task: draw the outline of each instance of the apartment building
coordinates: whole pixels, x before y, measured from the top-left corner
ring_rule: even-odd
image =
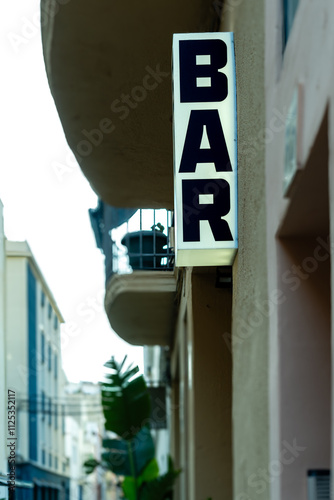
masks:
[[[79,383],[69,383],[66,388],[66,436],[65,443],[67,456],[71,457],[70,465],[71,491],[71,500],[88,500],[93,499],[102,500],[106,499],[107,489],[107,484],[105,480],[105,472],[100,469],[95,470],[92,474],[87,475],[83,465],[86,460],[93,458],[98,461],[101,460],[101,452],[102,440],[104,429],[104,419],[101,404],[100,388],[98,384],[87,382],[81,382]]]
[[[5,348],[5,242],[3,222],[3,205],[0,199],[0,406],[1,410],[0,417],[0,434],[2,437],[4,442],[7,437],[7,403],[7,390],[5,364],[6,359]],[[0,498],[7,499],[8,487],[7,464],[7,455],[5,446],[1,446],[0,451]]]
[[[68,499],[69,495],[68,460],[65,455],[64,443],[65,419],[64,387],[62,373],[60,347],[60,324],[63,318],[27,243],[23,242],[13,242],[7,240],[5,244],[6,254],[6,352],[7,356],[6,369],[6,379],[8,387],[15,393],[16,405],[16,438],[15,445],[16,463],[15,480],[29,482],[30,489],[16,489],[16,498],[21,499]]]
[[[133,345],[164,345],[171,389],[171,450],[182,472],[174,493],[179,500],[227,499],[242,500],[329,499],[330,470],[332,465],[332,307],[331,287],[332,177],[333,67],[334,36],[331,29],[334,12],[331,0],[265,0],[185,1],[162,3],[107,3],[71,2],[62,6],[51,24],[43,26],[44,56],[51,90],[69,143],[83,171],[103,202],[113,207],[175,210],[173,180],[172,89],[172,38],[174,33],[233,32],[235,49],[238,149],[238,251],[232,263],[175,266],[172,260],[162,261],[162,252],[143,251],[147,228],[139,225],[142,258],[153,255],[155,267],[135,264],[130,273],[111,268],[106,285],[105,309],[114,330]],[[174,239],[165,239],[171,251]],[[151,241],[157,237],[153,227]],[[111,228],[105,227],[105,238]]]

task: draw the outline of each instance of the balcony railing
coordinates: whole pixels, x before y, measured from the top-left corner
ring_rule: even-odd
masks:
[[[166,210],[138,209],[127,222],[116,228],[111,231],[112,249],[112,273],[129,273],[136,270],[148,270],[157,271],[172,270],[174,265],[174,251],[170,239],[170,229],[172,225],[172,213]]]

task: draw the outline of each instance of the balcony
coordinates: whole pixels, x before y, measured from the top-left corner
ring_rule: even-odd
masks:
[[[78,161],[83,172],[98,195],[109,205],[121,207],[172,208],[173,204],[171,57],[172,34],[180,32],[200,32],[216,30],[219,23],[219,14],[213,0],[172,0],[161,2],[153,0],[124,2],[120,0],[101,0],[97,2],[89,0],[74,0],[57,2],[53,9],[49,0],[41,0],[41,10],[50,14],[43,17],[42,30],[43,51],[48,80],[68,143]]]
[[[111,237],[113,248],[113,271],[123,274],[138,270],[145,271],[173,271],[174,263],[174,254],[170,238],[170,234],[172,223],[172,216],[171,212],[164,210],[144,210],[140,209],[125,223],[121,226],[111,231]]]
[[[100,201],[99,207],[91,213],[92,224],[98,245],[104,252],[106,259],[106,285],[105,308],[111,327],[124,340],[134,345],[169,345],[171,341],[171,335],[174,323],[176,283],[174,273],[174,257],[172,239],[172,213],[166,210],[130,210],[126,211],[107,206]],[[127,221],[117,224],[128,217]]]

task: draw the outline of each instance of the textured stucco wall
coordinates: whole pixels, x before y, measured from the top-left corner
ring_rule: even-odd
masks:
[[[229,348],[224,341],[223,333],[230,331],[231,318],[232,295],[230,290],[216,288],[215,283],[215,268],[187,269],[183,276],[183,281],[177,326],[177,332],[172,357],[172,372],[174,381],[172,449],[177,467],[181,467],[182,471],[175,491],[177,500],[203,500],[208,498],[226,500],[232,500],[232,469],[233,465],[232,454],[232,360]]]
[[[306,214],[310,206],[310,195],[306,197],[300,180],[290,200],[283,198],[282,185],[284,172],[285,136],[284,123],[296,86],[301,83],[303,90],[302,118],[298,129],[301,139],[298,157],[302,180],[312,167],[319,172],[324,168],[328,169],[329,176],[328,185],[321,189],[316,182],[312,185],[314,195],[320,198],[326,198],[329,190],[330,213],[333,201],[333,66],[334,40],[333,33],[334,5],[330,0],[319,2],[311,0],[300,1],[286,48],[282,48],[280,2],[267,0],[266,19],[266,112],[268,125],[277,110],[283,117],[283,128],[275,134],[266,151],[268,281],[270,289],[282,286],[282,280],[290,268],[289,256],[281,242],[275,236],[283,221],[285,226],[291,223],[291,215],[295,222],[289,235],[295,237],[298,250],[293,257],[297,265],[301,265],[305,256],[312,258],[317,245],[316,237],[322,235],[325,241],[329,230],[323,227],[328,218],[314,216],[319,227],[314,226],[311,236]],[[287,294],[286,305],[270,317],[270,370],[269,374],[270,394],[270,462],[278,460],[283,440],[291,439],[291,433],[308,450],[272,484],[271,500],[287,499],[287,494],[295,499],[306,497],[306,470],[309,466],[308,461],[312,462],[314,468],[328,466],[325,460],[319,458],[319,453],[314,445],[313,431],[320,446],[321,440],[317,436],[319,425],[311,425],[305,430],[309,419],[312,415],[307,406],[307,401],[312,401],[315,409],[319,407],[320,390],[316,398],[311,391],[304,401],[305,381],[299,374],[309,354],[303,347],[299,330],[303,323],[306,310],[309,321],[304,323],[303,342],[314,335],[329,335],[328,328],[322,324],[325,317],[318,309],[323,299],[316,288],[314,295],[304,296],[316,275],[307,278],[307,286],[295,290],[293,298]],[[328,110],[328,128],[321,133],[328,138],[329,157],[322,159],[318,154],[314,162],[310,161],[317,141],[317,137]],[[304,227],[309,233],[307,242],[301,242],[298,225],[305,219]],[[298,347],[298,364],[289,358],[291,346],[286,340]],[[284,380],[284,374],[287,370],[291,380],[301,381],[299,387]],[[308,375],[318,365],[309,363]],[[328,358],[324,355],[322,365],[328,368]],[[321,434],[329,427],[321,424]],[[296,324],[288,329],[288,320]],[[293,400],[293,390],[297,396],[291,404],[288,399]],[[316,329],[310,318],[314,318],[317,324]],[[330,291],[328,286],[326,292],[328,301]],[[323,393],[328,399],[328,391],[323,389]],[[301,304],[299,313],[295,306]],[[299,321],[298,314],[303,317],[303,321]],[[292,340],[286,336],[293,333]],[[329,224],[333,228],[332,217]],[[320,451],[329,453],[325,448]]]
[[[193,412],[194,416],[194,452],[191,458],[194,459],[195,500],[212,499],[230,500],[232,496],[232,424],[231,420],[232,396],[232,362],[229,348],[223,340],[224,331],[229,331],[231,326],[231,309],[232,295],[230,289],[220,289],[215,287],[215,272],[201,274],[192,274],[192,315],[193,319],[192,340],[192,353],[193,367],[192,386],[194,394]]]
[[[235,40],[237,83],[238,152],[239,179],[238,184],[239,208],[239,251],[234,266],[232,342],[233,346],[233,432],[234,498],[239,500],[268,499],[270,486],[268,482],[258,476],[259,469],[268,471],[268,335],[268,310],[266,258],[265,164],[264,159],[265,143],[264,54],[264,0],[241,1],[229,2],[223,11],[222,30],[234,32]]]

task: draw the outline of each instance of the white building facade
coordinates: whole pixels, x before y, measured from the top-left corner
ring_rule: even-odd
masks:
[[[102,439],[104,431],[104,417],[102,411],[100,389],[99,385],[91,382],[81,382],[79,383],[71,383],[67,386],[66,425],[66,438],[65,442],[66,450],[66,454],[71,457],[70,464],[70,482],[71,500],[104,500],[111,497],[107,495],[107,490],[112,490],[114,485],[108,485],[105,472],[99,468],[87,476],[83,465],[86,460],[93,458],[99,462],[101,458]]]
[[[5,252],[3,218],[3,206],[0,199],[0,435],[4,442],[7,436],[6,425],[7,412],[4,410],[7,406],[7,401],[6,399],[7,389],[5,367]],[[6,450],[5,446],[0,446],[0,498],[7,498],[7,469]]]
[[[65,432],[65,401],[63,397],[64,380],[61,375],[60,326],[63,319],[55,301],[26,242],[14,242],[6,241],[6,315],[7,385],[15,393],[16,403],[16,461],[16,479],[30,482],[30,489],[23,492],[21,497],[17,491],[17,497],[26,499],[35,498],[66,500],[69,496],[68,461],[65,456],[64,440]]]

